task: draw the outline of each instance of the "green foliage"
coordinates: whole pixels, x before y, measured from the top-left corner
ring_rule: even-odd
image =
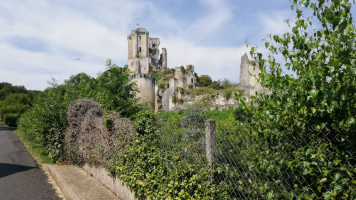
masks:
[[[234,83],[230,83],[232,82],[227,79],[225,77],[221,82],[221,88],[225,89],[232,86],[233,84]]]
[[[233,91],[229,90],[225,92],[224,96],[226,100],[229,100],[232,96],[232,92]]]
[[[205,113],[207,119],[211,119],[216,121],[218,122],[222,122],[227,120],[234,111],[234,109],[232,108],[228,109],[219,111],[218,109],[210,110],[206,110]]]
[[[200,103],[196,103],[194,104],[185,106],[183,112],[183,116],[181,122],[182,127],[193,127],[191,126],[202,128],[200,127],[204,127],[204,122],[206,119],[205,113],[204,112],[204,108],[202,104]]]
[[[185,101],[181,98],[178,98],[175,94],[172,98],[172,102],[175,103],[182,103]]]
[[[212,82],[212,80],[210,76],[208,75],[202,75],[197,78],[198,83],[198,87],[208,87]]]
[[[214,81],[207,87],[217,90],[222,89],[221,84],[221,82],[219,81]]]
[[[26,87],[20,86],[12,86],[12,84],[4,82],[3,82],[1,83],[0,84],[0,101],[4,100],[5,98],[11,94],[18,93],[26,94],[29,92],[24,88]]]
[[[201,157],[202,151],[197,152],[195,147],[202,146],[201,138],[194,138],[189,136],[190,133],[183,131],[191,125],[183,123],[182,122],[189,120],[194,121],[198,128],[204,121],[203,109],[201,105],[194,105],[189,107],[184,111],[179,113],[169,112],[164,112],[157,114],[161,121],[155,122],[156,117],[151,110],[144,110],[136,115],[136,124],[139,124],[134,142],[122,153],[120,157],[113,155],[109,160],[107,167],[113,176],[117,176],[127,184],[134,192],[139,197],[145,197],[151,199],[211,199],[215,198],[222,199],[229,199],[224,182],[216,184],[212,183],[213,173],[209,168],[204,158]],[[159,127],[159,130],[152,130],[152,126]],[[184,119],[176,116],[181,114]]]
[[[212,184],[209,180],[212,176],[207,167],[203,168],[190,164],[179,161],[179,157],[173,155],[168,152],[156,147],[157,145],[155,135],[142,135],[137,137],[133,145],[128,148],[120,159],[116,158],[112,165],[108,166],[109,170],[112,175],[120,177],[135,193],[139,197],[146,197],[150,199],[210,199],[219,196],[219,199],[229,199],[223,191],[223,187]]]
[[[205,75],[198,77],[198,79],[199,82],[202,77],[203,79],[203,85],[205,85],[200,87],[207,87],[212,88],[216,90],[226,89],[235,85],[232,82],[225,78],[222,80],[214,81],[212,82],[210,77],[206,75]],[[201,83],[198,84],[201,85]]]
[[[30,91],[26,90],[23,86],[12,86],[12,84],[2,82],[4,83],[0,83],[0,121],[2,120],[3,122],[9,126],[15,127],[17,126],[17,122],[18,120],[25,111],[25,110],[29,108],[32,104],[33,99],[41,92],[37,91]]]
[[[258,78],[261,85],[269,89],[272,94],[268,95],[262,93],[251,99],[250,104],[245,104],[245,99],[239,95],[235,95],[242,103],[234,116],[241,122],[249,124],[250,134],[254,133],[259,137],[254,139],[260,149],[266,150],[260,154],[250,154],[250,158],[253,162],[246,161],[251,167],[249,172],[259,177],[250,190],[258,191],[257,188],[263,188],[260,194],[269,198],[282,199],[352,199],[356,198],[355,184],[353,182],[356,172],[354,168],[356,161],[355,119],[356,113],[356,80],[355,76],[356,66],[356,37],[355,26],[350,12],[352,4],[346,1],[319,1],[294,0],[292,6],[297,15],[292,26],[292,33],[269,36],[270,41],[265,43],[266,48],[270,50],[270,54],[266,58],[260,53],[256,53],[256,47],[251,48],[251,55],[258,63],[261,73]],[[319,26],[316,30],[311,18],[303,15],[309,11],[313,14]],[[290,75],[282,73],[282,65],[294,72],[298,78],[294,78]],[[276,61],[277,55],[283,55],[285,63],[281,64]],[[258,147],[249,147],[252,151]],[[298,181],[304,179],[304,184]],[[293,174],[292,179],[288,174]],[[287,186],[293,184],[293,188]]]
[[[180,94],[184,94],[184,88],[180,87],[178,87],[178,92],[179,90]]]
[[[5,124],[11,127],[16,127],[17,125],[17,121],[19,117],[20,116],[16,113],[7,113],[5,114],[4,114],[2,118]]]
[[[129,82],[129,73],[127,70],[122,73],[122,69],[115,64],[111,64],[111,60],[107,60],[107,69],[96,78],[97,86],[96,93],[93,100],[99,102],[105,110],[110,110],[119,112],[122,116],[127,117],[131,117],[140,110],[136,105],[135,92],[134,94],[135,83]]]
[[[5,124],[12,127],[16,127],[17,126],[17,122],[20,117],[25,111],[25,110],[29,108],[31,104],[31,100],[27,94],[16,93],[12,93],[7,96],[6,97],[4,101],[0,102],[0,119],[4,121]]]
[[[164,83],[160,83],[162,84],[159,84],[159,89],[164,90],[166,89],[166,85]]]
[[[148,108],[144,108],[144,109],[138,112],[135,116],[135,118],[136,130],[139,135],[143,135],[150,134],[154,133],[156,129],[156,117],[152,109]]]
[[[180,71],[181,71],[183,75],[185,75],[187,71],[184,67],[185,66],[180,66]]]
[[[192,65],[188,65],[186,70],[189,71],[190,71],[195,67]]]
[[[43,92],[35,102],[32,108],[27,111],[20,119],[19,124],[19,129],[25,134],[25,138],[37,145],[36,149],[41,149],[43,155],[47,155],[53,162],[57,162],[63,159],[64,148],[63,141],[67,125],[67,110],[70,103],[74,100],[81,98],[88,98],[99,102],[105,110],[119,111],[122,116],[134,118],[133,117],[139,109],[134,98],[134,84],[129,82],[129,72],[125,70],[122,74],[122,68],[112,64],[110,59],[106,62],[107,70],[102,73],[95,79],[83,73],[78,74],[65,81],[65,83],[56,87],[48,88]]]
[[[175,73],[175,71],[176,70],[167,68],[168,69],[162,70],[164,71],[154,72],[150,72],[150,75],[154,77],[159,88],[163,91],[167,88],[169,84],[169,80],[174,77]]]
[[[244,104],[239,106],[234,110],[234,118],[238,121],[242,123],[249,123],[251,121],[251,117],[252,113],[251,110],[251,106]],[[241,99],[241,95],[236,95],[237,97],[237,99]]]
[[[31,142],[36,145],[35,148],[41,150],[41,154],[46,155],[53,161],[60,161],[62,157],[63,153],[63,144],[64,132],[67,126],[67,121],[66,117],[67,109],[66,104],[64,97],[65,92],[65,88],[63,85],[56,88],[51,88],[47,89],[38,97],[34,103],[33,107],[27,111],[23,114],[19,121],[19,130],[24,133],[25,139]]]

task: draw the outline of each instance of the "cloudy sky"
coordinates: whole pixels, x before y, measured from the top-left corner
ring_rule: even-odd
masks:
[[[152,37],[159,37],[161,41],[161,47],[167,47],[169,67],[193,64],[199,75],[206,74],[217,80],[225,77],[234,82],[239,82],[239,76],[240,58],[247,50],[245,42],[261,46],[263,38],[270,33],[285,33],[288,29],[283,20],[291,17],[290,5],[288,0],[0,0],[0,82],[9,82],[15,85],[23,85],[28,89],[44,90],[48,86],[47,82],[53,77],[61,83],[71,75],[83,72],[95,77],[98,73],[105,70],[105,62],[109,57],[119,66],[127,65],[127,36],[131,31],[139,26],[147,29]]]

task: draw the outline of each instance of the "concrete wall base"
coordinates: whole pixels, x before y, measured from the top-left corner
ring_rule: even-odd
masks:
[[[94,178],[101,182],[101,183],[115,194],[116,194],[119,199],[124,200],[138,200],[135,196],[133,192],[128,188],[124,182],[117,178],[113,177],[111,177],[109,172],[106,168],[102,167],[97,167],[89,166],[88,164],[84,164],[83,169],[89,173],[93,175]]]

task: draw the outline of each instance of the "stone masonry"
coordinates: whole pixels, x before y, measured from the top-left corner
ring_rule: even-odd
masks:
[[[131,77],[131,81],[136,82],[138,89],[136,97],[149,104],[156,112],[160,110],[176,110],[181,108],[183,106],[175,99],[184,99],[184,102],[188,104],[205,97],[194,97],[194,98],[185,96],[179,92],[179,88],[188,89],[196,88],[197,76],[194,70],[194,66],[190,65],[183,69],[177,66],[174,70],[174,77],[170,79],[166,89],[161,89],[159,88],[155,79],[151,74],[159,72],[167,69],[167,49],[163,47],[161,55],[159,50],[160,38],[149,38],[149,32],[142,28],[137,28],[136,30],[132,30],[131,34],[127,36],[128,42],[128,68],[130,69]],[[260,72],[259,68],[253,66],[246,53],[241,57],[240,74],[240,83],[238,89],[244,90],[247,97],[253,95],[257,92],[266,92],[264,88],[258,83],[256,78]],[[236,107],[237,103],[236,99],[230,99],[218,98],[210,105],[224,109],[230,107]]]
[[[162,110],[169,110],[174,109],[173,97],[177,94],[178,87],[187,88],[190,86],[194,87],[197,79],[193,66],[188,66],[184,74],[178,66],[175,70],[175,76],[169,80],[168,90],[159,89],[155,79],[149,73],[156,73],[167,69],[167,52],[166,48],[162,48],[162,53],[160,54],[159,48],[160,42],[160,38],[150,38],[149,33],[143,28],[138,28],[132,31],[130,35],[128,35],[128,68],[130,69],[131,77],[131,81],[135,81],[139,90],[136,97],[149,104],[155,111]]]

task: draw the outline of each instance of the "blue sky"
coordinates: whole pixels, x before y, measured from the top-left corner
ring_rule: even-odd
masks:
[[[234,82],[239,82],[240,57],[248,50],[245,45],[245,40],[254,45],[262,46],[262,40],[269,33],[280,34],[290,30],[283,20],[295,16],[290,10],[289,0],[139,0],[1,0],[0,5],[0,82],[9,82],[15,85],[23,85],[29,89],[43,90],[48,86],[47,81],[54,77],[60,84],[71,75],[83,72],[95,77],[101,71],[105,70],[105,60],[111,58],[113,62],[120,66],[127,64],[127,36],[132,30],[137,28],[136,23],[149,31],[151,37],[158,37],[162,40],[160,47],[166,47],[168,54],[168,65],[171,69],[176,66],[193,64],[198,75],[207,74],[216,80],[226,78]]]

